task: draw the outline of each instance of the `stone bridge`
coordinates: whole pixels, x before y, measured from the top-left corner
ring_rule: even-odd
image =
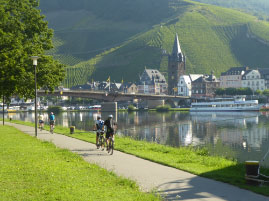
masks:
[[[129,101],[136,99],[145,100],[162,100],[167,101],[178,102],[184,100],[190,99],[190,97],[182,96],[161,95],[143,94],[129,94],[117,92],[113,92],[93,91],[76,91],[68,90],[61,91],[47,92],[43,90],[40,90],[37,92],[38,96],[64,96],[73,97],[88,98],[101,101],[108,102]]]

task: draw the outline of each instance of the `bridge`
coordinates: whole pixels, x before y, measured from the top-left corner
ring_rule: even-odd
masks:
[[[37,93],[38,96],[66,96],[71,97],[88,98],[102,101],[107,102],[129,101],[136,99],[147,100],[161,100],[177,102],[184,100],[190,99],[190,97],[182,96],[161,95],[145,94],[130,94],[117,92],[113,92],[93,91],[89,91],[65,90],[61,91],[59,90],[52,92],[47,92],[43,90],[39,90]]]

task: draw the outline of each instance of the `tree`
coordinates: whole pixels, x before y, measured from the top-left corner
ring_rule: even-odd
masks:
[[[37,0],[0,0],[0,85],[0,91],[2,95],[8,98],[15,94],[21,97],[30,98],[34,96],[34,69],[30,56],[37,55],[41,57],[38,61],[37,76],[38,83],[37,84],[38,88],[44,87],[47,89],[52,91],[64,78],[64,66],[55,60],[50,56],[45,55],[45,51],[49,50],[53,47],[52,43],[53,31],[49,29],[46,21],[44,21],[44,16],[40,14],[40,10],[37,9],[38,5]]]
[[[226,90],[223,88],[217,88],[215,94],[220,96],[225,95]]]
[[[269,89],[265,89],[267,90],[264,90],[262,94],[267,97],[269,97]]]

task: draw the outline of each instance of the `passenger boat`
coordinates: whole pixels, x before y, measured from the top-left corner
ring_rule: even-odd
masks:
[[[190,112],[215,112],[234,111],[259,111],[260,109],[260,107],[258,103],[258,100],[245,100],[245,97],[236,97],[232,100],[230,100],[216,99],[210,102],[204,102],[192,103],[191,105]]]

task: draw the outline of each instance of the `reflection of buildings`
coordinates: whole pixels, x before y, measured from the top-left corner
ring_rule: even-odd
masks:
[[[192,125],[190,120],[189,122],[183,124],[179,124],[178,126],[179,134],[180,145],[181,144],[184,146],[191,145],[193,140],[192,129]]]

